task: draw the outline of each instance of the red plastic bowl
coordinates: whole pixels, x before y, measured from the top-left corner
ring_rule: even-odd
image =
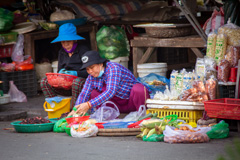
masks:
[[[82,122],[88,120],[90,116],[84,116],[80,117],[76,117],[66,118],[67,123],[70,124],[75,122],[76,123]]]
[[[72,88],[72,83],[74,79],[79,78],[76,76],[66,74],[54,73],[46,73],[47,78],[48,82],[52,87],[57,88],[62,88],[68,90]]]

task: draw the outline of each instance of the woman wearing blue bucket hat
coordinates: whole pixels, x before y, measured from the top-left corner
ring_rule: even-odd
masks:
[[[78,76],[73,82],[72,86],[72,90],[68,90],[58,89],[51,87],[48,83],[47,78],[42,79],[40,85],[43,92],[46,98],[54,97],[58,95],[69,96],[73,95],[72,96],[71,108],[74,105],[77,98],[79,94],[88,75],[86,69],[81,69],[82,65],[83,64],[81,60],[84,53],[90,50],[85,46],[78,43],[77,42],[78,40],[82,40],[86,39],[78,35],[77,34],[76,27],[71,23],[67,23],[60,26],[59,31],[58,37],[54,39],[51,43],[61,42],[62,47],[59,51],[58,56],[58,73],[67,74],[71,75]]]

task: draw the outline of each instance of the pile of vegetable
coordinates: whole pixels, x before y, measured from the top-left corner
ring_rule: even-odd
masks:
[[[27,118],[25,119],[21,122],[19,123],[22,124],[39,124],[48,123],[52,123],[52,122],[48,120],[41,117],[35,117],[31,118]]]

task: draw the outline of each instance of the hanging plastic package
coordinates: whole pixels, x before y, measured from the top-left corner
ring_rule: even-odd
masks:
[[[14,85],[13,81],[9,81],[10,88],[8,93],[10,96],[10,101],[13,102],[27,102],[27,98],[25,94],[21,91],[19,91],[15,84]]]
[[[126,34],[124,30],[117,26],[113,26],[107,27],[108,26],[104,26],[100,28],[100,29],[96,34],[96,36],[97,46],[101,57],[103,58],[110,59],[114,59],[118,57],[124,57],[129,56],[130,49],[129,42],[127,38]]]
[[[24,47],[24,37],[21,33],[18,37],[17,42],[14,46],[13,49],[11,59],[12,57],[12,61],[19,62],[23,62],[24,60],[24,55],[23,57],[24,53],[23,51]]]
[[[119,116],[120,114],[118,107],[112,102],[110,101],[108,101],[104,103],[90,116],[91,119],[95,119],[99,122],[113,120]],[[114,108],[109,106],[109,104],[111,104],[115,107]],[[107,105],[108,103],[108,107]]]

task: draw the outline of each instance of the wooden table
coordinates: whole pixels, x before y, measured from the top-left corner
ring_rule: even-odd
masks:
[[[146,62],[149,58],[156,47],[167,47],[186,48],[191,48],[191,50],[195,53],[197,57],[203,57],[203,54],[200,52],[198,48],[204,48],[205,43],[204,42],[198,35],[193,35],[184,37],[164,38],[155,38],[144,35],[145,36],[141,36],[135,37],[131,40],[130,44],[133,50],[133,68],[134,76],[138,78],[137,68],[137,64],[142,64]],[[183,63],[182,67],[185,67]]]
[[[24,50],[26,55],[31,55],[35,65],[35,40],[38,40],[50,38],[57,37],[58,35],[59,30],[57,29],[58,30],[53,30],[45,31],[47,30],[35,31],[24,34]],[[91,46],[92,50],[97,50],[96,36],[97,26],[94,24],[85,24],[87,25],[77,26],[77,33],[80,33],[89,32]]]

